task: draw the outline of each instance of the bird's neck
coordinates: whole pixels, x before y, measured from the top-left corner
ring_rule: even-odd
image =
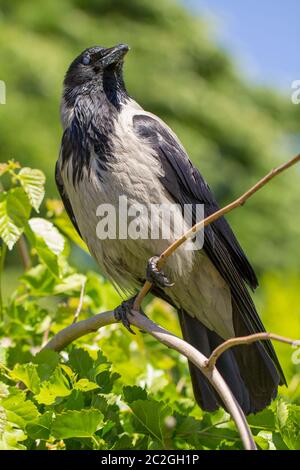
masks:
[[[92,114],[105,115],[109,114],[113,116],[120,112],[123,105],[125,105],[130,99],[125,87],[122,76],[108,70],[104,73],[103,78],[100,83],[94,83],[94,85],[87,88],[83,86],[70,88],[65,87],[62,100],[61,109],[61,116],[62,124],[64,129],[68,127],[78,112],[81,114],[84,113],[86,118],[90,119]]]
[[[121,109],[122,105],[126,103],[129,98],[124,82],[122,72],[119,70],[113,69],[115,70],[106,69],[103,74],[103,78],[102,82],[103,92],[110,104],[114,107],[119,111]]]

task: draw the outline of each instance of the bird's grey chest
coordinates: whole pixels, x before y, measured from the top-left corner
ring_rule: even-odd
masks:
[[[95,146],[91,148],[91,164],[89,173],[85,174],[84,179],[84,185],[91,183],[91,190],[97,192],[97,198],[100,202],[112,204],[118,212],[119,206],[119,200],[120,196],[126,196],[129,203],[138,202],[148,206],[152,203],[161,203],[166,198],[165,194],[165,190],[160,182],[160,178],[163,172],[161,165],[147,141],[140,139],[134,130],[133,125],[133,117],[137,112],[136,106],[128,104],[123,108],[114,121],[109,134],[104,137],[104,142],[108,145],[100,145],[100,151],[96,150]]]

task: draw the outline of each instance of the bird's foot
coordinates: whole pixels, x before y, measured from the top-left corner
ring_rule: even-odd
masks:
[[[148,261],[146,273],[146,280],[162,288],[171,287],[174,285],[168,278],[165,274],[163,270],[159,269],[157,265],[159,260],[159,256],[152,256]]]
[[[114,313],[116,320],[121,322],[130,333],[135,334],[135,333],[131,328],[129,319],[131,314],[132,317],[132,311],[134,303],[136,296],[135,296],[131,298],[122,302],[119,306],[115,308]],[[142,309],[140,308],[139,312],[143,315],[146,316]]]

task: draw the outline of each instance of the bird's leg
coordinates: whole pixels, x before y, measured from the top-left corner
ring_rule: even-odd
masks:
[[[119,306],[115,308],[114,313],[116,320],[121,322],[130,333],[135,334],[135,332],[131,329],[129,317],[132,315],[132,310],[136,296],[136,295],[131,298],[122,302]],[[139,311],[142,315],[146,316],[141,307]]]
[[[148,261],[146,273],[146,280],[162,288],[168,287],[172,287],[174,284],[168,278],[165,274],[164,271],[158,268],[157,264],[159,260],[159,256],[152,256]]]

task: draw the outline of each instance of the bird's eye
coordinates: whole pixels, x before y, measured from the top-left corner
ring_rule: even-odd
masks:
[[[91,60],[90,56],[89,55],[85,55],[82,59],[82,64],[85,65],[89,65]]]

